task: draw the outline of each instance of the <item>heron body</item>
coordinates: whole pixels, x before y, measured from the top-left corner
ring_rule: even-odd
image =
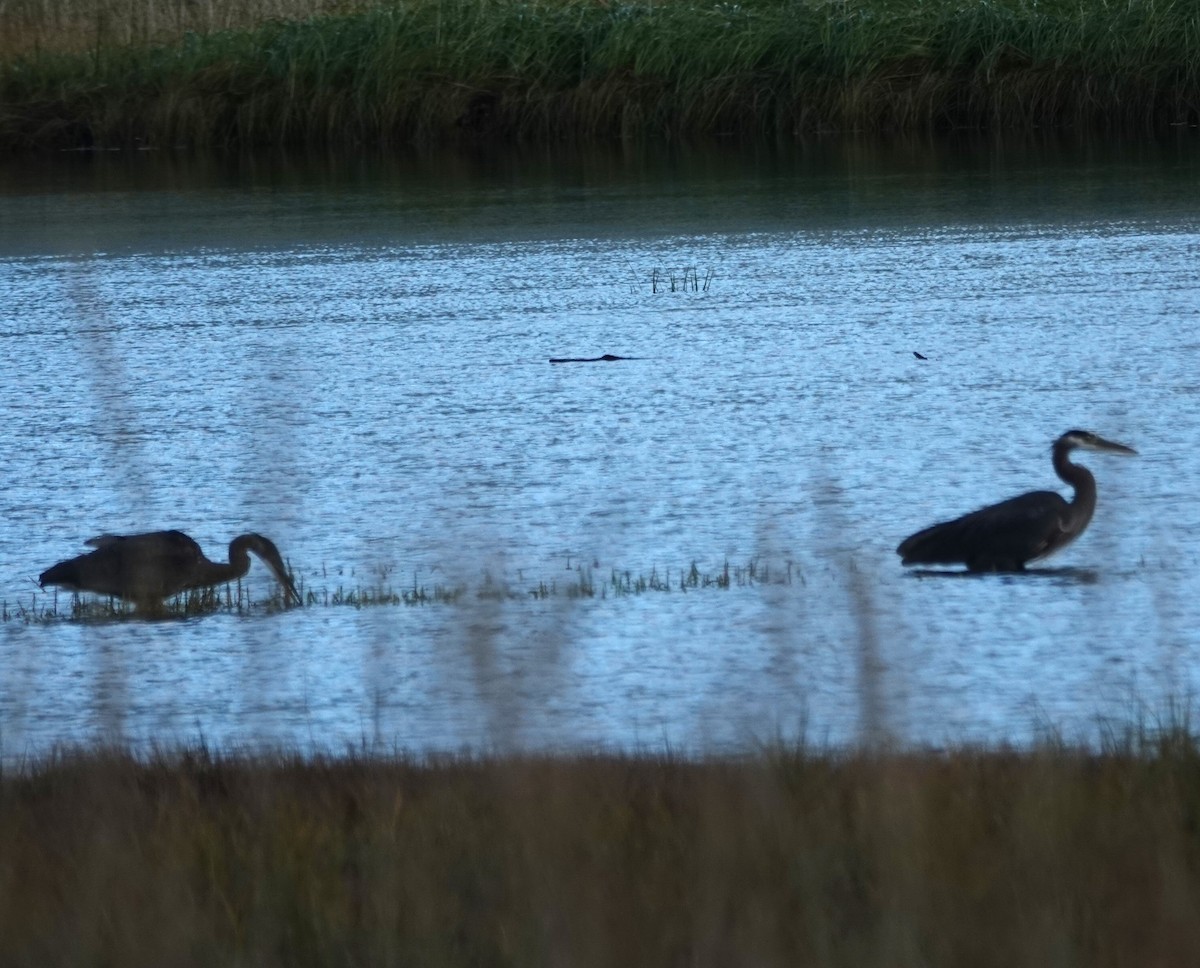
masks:
[[[230,542],[228,563],[216,562],[206,559],[198,543],[180,531],[171,530],[124,536],[105,534],[84,542],[95,551],[61,562],[43,572],[39,579],[41,586],[55,585],[74,590],[115,596],[131,602],[139,609],[152,610],[159,608],[164,599],[185,591],[218,585],[240,578],[249,572],[251,551],[266,564],[283,587],[285,602],[299,604],[301,600],[276,547],[269,539],[254,533],[240,535]]]
[[[1124,454],[1137,454],[1134,450],[1087,431],[1071,430],[1059,437],[1052,446],[1053,467],[1060,478],[1075,490],[1070,502],[1053,490],[1031,492],[919,531],[904,540],[896,549],[904,565],[925,564],[962,564],[972,571],[1023,571],[1027,562],[1043,558],[1065,547],[1086,529],[1095,511],[1097,494],[1095,478],[1087,468],[1071,462],[1070,455],[1073,450],[1082,449]]]

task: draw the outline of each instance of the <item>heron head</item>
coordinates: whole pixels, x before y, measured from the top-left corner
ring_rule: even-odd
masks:
[[[1137,451],[1125,445],[1108,440],[1092,432],[1078,429],[1066,432],[1056,442],[1055,447],[1064,447],[1069,450],[1075,448],[1129,455],[1136,455]]]

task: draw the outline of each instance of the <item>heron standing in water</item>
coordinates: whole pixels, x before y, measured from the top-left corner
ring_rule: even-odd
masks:
[[[1071,462],[1069,453],[1077,449],[1132,455],[1137,451],[1087,431],[1071,430],[1059,437],[1052,446],[1052,462],[1057,475],[1075,490],[1071,502],[1052,490],[1031,492],[924,529],[905,539],[897,549],[904,565],[925,564],[963,564],[971,571],[1023,571],[1027,562],[1043,558],[1061,549],[1083,533],[1095,512],[1097,497],[1095,478],[1086,468]]]
[[[154,611],[160,608],[163,600],[181,592],[222,584],[245,576],[250,568],[249,552],[253,552],[269,567],[283,588],[285,604],[301,604],[301,599],[273,542],[253,532],[233,538],[229,546],[229,563],[209,561],[194,540],[176,529],[125,536],[106,534],[84,542],[97,550],[56,564],[42,573],[39,580],[41,586],[56,585],[76,591],[86,591],[115,596],[131,602],[140,610]]]

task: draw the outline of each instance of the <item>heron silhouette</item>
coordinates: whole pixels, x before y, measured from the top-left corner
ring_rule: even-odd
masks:
[[[917,532],[904,540],[896,549],[904,565],[925,564],[964,564],[969,571],[1022,572],[1027,562],[1043,558],[1059,550],[1077,538],[1087,527],[1095,511],[1097,496],[1096,479],[1087,468],[1070,462],[1070,452],[1079,449],[1133,455],[1136,451],[1124,445],[1107,440],[1089,431],[1071,430],[1057,438],[1052,446],[1052,463],[1057,475],[1074,489],[1073,499],[1068,501],[1055,491],[1034,491],[932,526]]]
[[[227,563],[210,561],[192,538],[176,529],[124,536],[104,534],[84,542],[97,550],[55,564],[40,575],[39,582],[42,587],[50,585],[114,596],[132,602],[139,611],[158,611],[164,600],[181,592],[223,584],[246,575],[250,567],[249,553],[253,553],[267,565],[283,588],[285,604],[301,604],[302,600],[285,568],[281,555],[272,541],[256,533],[241,534],[230,542]]]

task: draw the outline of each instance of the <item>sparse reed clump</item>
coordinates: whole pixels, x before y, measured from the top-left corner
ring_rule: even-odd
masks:
[[[768,752],[744,759],[606,755],[417,761],[406,757],[217,755],[203,749],[138,757],[122,752],[70,753],[0,773],[0,963],[7,965],[413,965],[807,965],[903,966],[1190,965],[1200,962],[1200,754],[1192,736],[1176,734],[1094,754],[1051,745],[1031,752],[859,753]]]
[[[571,0],[404,0],[332,11],[315,0],[296,0],[297,19],[237,17],[232,28],[202,31],[164,17],[136,30],[116,31],[110,20],[135,4],[92,19],[81,11],[79,27],[44,36],[26,5],[22,27],[0,53],[0,142],[12,145],[351,145],[466,140],[582,141],[619,138],[736,136],[789,139],[814,131],[919,131],[956,128],[1021,129],[1056,126],[1143,132],[1200,122],[1200,7],[1161,0],[1079,4],[1063,0],[928,0],[919,4],[893,0],[750,0],[720,3]]]
[[[520,575],[515,579],[484,572],[478,584],[420,584],[415,573],[411,583],[398,589],[389,582],[390,568],[379,572],[371,585],[306,586],[302,576],[296,581],[304,606],[356,607],[450,605],[473,599],[494,601],[560,598],[583,599],[636,596],[651,593],[685,593],[693,590],[743,588],[770,585],[791,585],[795,579],[804,584],[804,575],[790,559],[772,571],[770,564],[751,557],[743,566],[725,561],[718,572],[703,572],[697,563],[676,570],[652,568],[648,575],[612,567],[607,578],[597,578],[590,567],[568,564],[566,577],[534,582]],[[88,622],[128,619],[138,614],[133,605],[116,598],[75,593],[61,593],[56,589],[30,595],[29,603],[0,601],[0,621],[39,623],[69,620]],[[154,618],[190,618],[216,613],[236,614],[279,611],[288,607],[277,585],[265,599],[255,599],[241,582],[191,591],[165,600]]]

